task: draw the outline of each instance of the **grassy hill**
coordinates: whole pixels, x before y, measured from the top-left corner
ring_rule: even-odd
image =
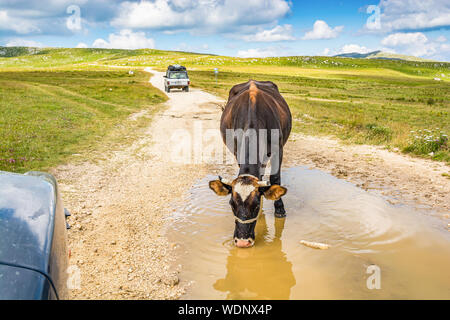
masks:
[[[396,60],[412,61],[427,62],[438,62],[436,61],[413,56],[397,54],[393,53],[385,52],[378,50],[374,51],[364,54],[354,52],[352,53],[347,53],[335,55],[334,57],[344,57],[348,58],[367,59],[375,59]]]
[[[251,79],[275,81],[291,108],[294,118],[294,131],[315,135],[331,135],[352,143],[378,144],[442,161],[450,161],[450,152],[447,136],[450,132],[450,63],[440,62],[361,58],[303,56],[264,58],[237,58],[204,54],[146,49],[137,50],[0,47],[0,134],[4,139],[0,152],[0,169],[15,171],[46,168],[63,161],[68,155],[93,148],[94,142],[101,141],[132,113],[143,109],[158,110],[157,106],[166,96],[148,84],[148,75],[138,70],[150,65],[162,71],[170,64],[178,63],[187,66],[192,85],[226,98],[229,90],[233,85]],[[217,84],[212,70],[219,67],[219,74]],[[136,70],[134,77],[127,74],[130,69]],[[434,81],[437,76],[442,81]]]
[[[15,47],[0,47],[0,68],[49,68],[69,66],[84,66],[92,64],[101,65],[116,65],[133,67],[156,66],[164,68],[169,64],[177,62],[192,68],[207,69],[213,67],[249,67],[256,66],[312,68],[317,69],[341,70],[345,71],[359,69],[385,69],[399,72],[410,75],[425,76],[431,77],[445,75],[449,77],[450,63],[445,62],[423,61],[393,60],[371,59],[378,57],[388,57],[386,53],[374,52],[359,58],[339,57],[300,56],[265,58],[238,58],[223,56],[172,51],[165,51],[150,49],[131,50],[111,49],[76,48],[37,48]]]

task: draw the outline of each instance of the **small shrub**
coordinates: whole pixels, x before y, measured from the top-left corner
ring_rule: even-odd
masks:
[[[365,127],[367,131],[367,138],[371,140],[375,140],[379,142],[387,142],[391,140],[392,136],[392,132],[390,128],[371,123],[365,126]]]
[[[432,159],[439,161],[441,161],[445,162],[450,163],[450,153],[447,151],[441,150],[437,152],[432,156]],[[450,179],[450,176],[449,177]]]
[[[437,152],[441,150],[448,150],[448,136],[437,128],[438,129],[432,130],[420,130],[417,132],[411,131],[412,136],[410,140],[410,144],[403,150],[406,152],[411,152],[420,155],[424,155]]]

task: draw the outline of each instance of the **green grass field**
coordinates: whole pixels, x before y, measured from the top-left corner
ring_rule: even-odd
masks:
[[[164,94],[148,85],[148,74],[138,71],[132,77],[128,73],[129,69],[138,70],[151,65],[163,71],[170,64],[178,63],[187,66],[193,86],[204,89],[225,98],[233,85],[250,79],[275,81],[289,104],[294,117],[294,131],[314,135],[331,135],[352,143],[362,143],[382,145],[420,156],[450,162],[450,150],[447,136],[450,132],[450,63],[391,60],[318,57],[295,57],[247,59],[179,52],[153,50],[63,49],[0,48],[0,134],[2,141],[0,148],[0,170],[21,171],[32,169],[46,169],[59,163],[70,155],[91,148],[132,113],[147,108],[158,110],[157,105],[165,99]],[[220,68],[217,84],[213,72],[214,67]],[[106,70],[110,66],[120,66],[124,68]],[[442,81],[434,81],[437,76]]]
[[[96,71],[92,70],[78,71],[64,71],[49,70],[45,71],[0,71],[0,134],[1,138],[0,155],[0,170],[19,172],[30,170],[45,170],[60,163],[73,154],[88,152],[96,148],[102,139],[131,114],[143,109],[148,109],[153,112],[159,109],[158,105],[166,99],[164,95],[148,83],[149,74],[141,71],[129,76],[128,71]]]
[[[383,145],[422,155],[433,152],[433,159],[449,161],[450,157],[445,135],[450,131],[450,118],[449,111],[450,92],[448,83],[425,79],[418,79],[373,75],[341,75],[337,77],[312,78],[307,76],[258,73],[222,72],[219,77],[217,86],[210,71],[190,71],[190,77],[194,85],[226,98],[229,88],[234,84],[253,79],[275,81],[290,107],[294,118],[294,131],[315,135],[333,135],[349,142]],[[423,134],[418,130],[423,130],[425,146],[417,148],[418,136]],[[443,139],[443,144],[438,146],[435,139]],[[433,134],[435,136],[428,143],[426,137]]]

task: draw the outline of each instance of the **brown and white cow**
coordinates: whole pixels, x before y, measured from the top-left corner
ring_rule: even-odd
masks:
[[[230,90],[228,101],[221,118],[220,128],[223,141],[238,160],[239,172],[238,177],[232,181],[220,178],[209,182],[209,187],[217,194],[223,196],[231,194],[230,204],[235,217],[234,243],[239,247],[251,247],[254,243],[255,235],[254,230],[262,205],[262,197],[275,201],[275,216],[279,218],[285,217],[285,209],[281,198],[288,190],[280,185],[280,173],[283,154],[283,147],[287,141],[291,130],[292,118],[288,105],[280,94],[277,85],[270,81],[251,81],[236,85]],[[269,158],[271,162],[270,184],[266,181],[261,181]]]

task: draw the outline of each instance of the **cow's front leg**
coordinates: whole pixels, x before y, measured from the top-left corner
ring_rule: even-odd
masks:
[[[281,152],[278,162],[278,166],[276,169],[272,171],[270,177],[270,181],[271,185],[281,185],[281,160],[282,154]],[[280,218],[284,218],[286,215],[286,213],[282,199],[280,198],[281,199],[275,201],[274,203],[275,211],[275,217]]]
[[[282,199],[281,199],[274,201],[275,213],[275,217],[280,218],[284,218],[286,215],[286,213]]]

